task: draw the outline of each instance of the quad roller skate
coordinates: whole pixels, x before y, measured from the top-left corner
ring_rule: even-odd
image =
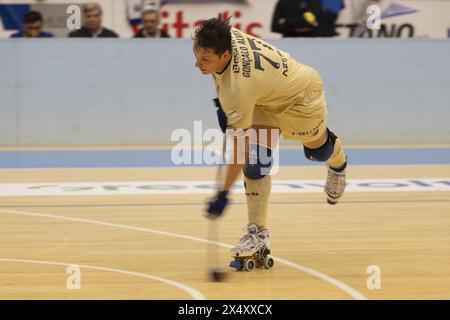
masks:
[[[264,268],[269,269],[273,267],[274,261],[270,254],[270,238],[268,230],[264,229],[260,230],[254,225],[249,225],[244,229],[248,233],[242,237],[239,244],[231,249],[231,253],[234,258],[234,260],[230,262],[230,267],[234,268],[238,271],[251,271],[257,268]]]

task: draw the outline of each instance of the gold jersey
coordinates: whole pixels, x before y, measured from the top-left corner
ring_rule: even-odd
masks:
[[[219,99],[223,109],[227,116],[229,126],[236,128],[246,129],[252,126],[255,107],[264,109],[264,113],[268,113],[276,117],[281,116],[292,106],[297,104],[317,73],[311,68],[296,61],[287,53],[260,39],[245,33],[235,28],[231,28],[232,56],[230,61],[223,72],[213,74]]]

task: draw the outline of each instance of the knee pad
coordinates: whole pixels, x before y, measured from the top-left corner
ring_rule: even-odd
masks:
[[[271,168],[273,164],[272,151],[271,149],[265,146],[256,144],[251,144],[249,147],[249,157],[248,162],[245,167],[243,171],[246,178],[253,179],[261,179],[270,173]]]
[[[304,153],[306,158],[312,161],[323,162],[327,161],[331,156],[333,154],[335,142],[337,138],[334,134],[335,133],[331,132],[327,127],[327,130],[328,136],[326,142],[320,147],[315,149],[311,149],[305,146],[304,147]]]

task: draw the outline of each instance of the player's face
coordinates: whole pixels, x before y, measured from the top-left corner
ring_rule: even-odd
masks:
[[[203,74],[210,74],[222,71],[227,62],[229,54],[227,50],[222,56],[216,55],[213,49],[197,47],[194,47],[194,52],[196,59],[195,66],[200,69]]]

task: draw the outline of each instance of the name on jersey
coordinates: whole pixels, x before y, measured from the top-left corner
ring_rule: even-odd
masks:
[[[251,67],[252,59],[250,58],[250,54],[248,49],[246,45],[244,36],[236,30],[232,30],[236,40],[232,40],[233,52],[233,69],[232,67],[234,73],[241,73],[242,71],[242,76],[250,78],[251,74]],[[240,59],[241,65],[239,62]]]

